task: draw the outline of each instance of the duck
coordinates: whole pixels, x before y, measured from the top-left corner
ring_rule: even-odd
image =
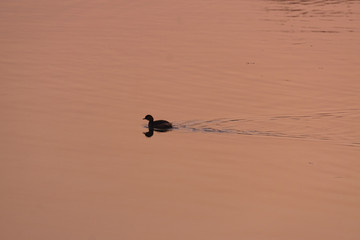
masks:
[[[154,121],[154,118],[150,115],[146,115],[144,119],[143,117],[143,120],[147,120],[149,121],[148,125],[149,129],[167,130],[173,128],[172,124],[169,122],[165,120],[158,120]]]

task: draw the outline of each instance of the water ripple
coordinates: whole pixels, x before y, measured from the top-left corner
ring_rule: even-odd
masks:
[[[240,118],[220,118],[209,120],[194,120],[175,123],[175,128],[179,130],[194,132],[225,134],[234,134],[254,136],[261,136],[287,138],[294,139],[315,140],[328,141],[349,146],[360,147],[360,133],[356,131],[350,132],[344,127],[346,122],[350,122],[355,123],[360,116],[360,109],[351,109],[346,111],[320,112],[311,114],[297,115],[280,115],[261,117],[252,119]]]
[[[355,32],[359,31],[358,25],[347,26],[338,22],[342,19],[348,22],[358,21],[360,13],[355,9],[359,9],[354,6],[359,4],[359,1],[329,0],[316,1],[304,0],[295,1],[289,0],[269,0],[270,5],[265,9],[273,16],[266,19],[266,21],[279,21],[285,24],[291,22],[288,32],[293,32],[294,30],[293,24],[297,22],[298,29],[295,31],[302,32],[308,32],[330,34],[345,32]],[[309,27],[309,22],[314,21],[310,19],[315,17],[318,22],[318,25]],[[279,16],[275,17],[276,20],[274,20],[274,13],[275,15],[279,12]],[[329,22],[333,22],[330,25]]]

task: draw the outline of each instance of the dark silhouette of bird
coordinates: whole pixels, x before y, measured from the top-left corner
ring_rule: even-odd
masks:
[[[149,129],[162,130],[167,130],[173,128],[173,127],[171,123],[165,120],[158,120],[154,121],[154,118],[150,115],[146,115],[145,118],[142,119],[147,120],[149,121],[148,125]]]

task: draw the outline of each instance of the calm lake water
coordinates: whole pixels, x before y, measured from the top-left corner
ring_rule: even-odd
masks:
[[[328,0],[160,1],[110,1],[51,0],[19,1],[1,0],[0,5],[0,135],[0,211],[0,239],[88,239],[156,240],[181,239],[228,240],[249,239],[264,240],[325,239],[360,240],[360,1]],[[148,130],[143,118],[146,114],[173,122],[175,128],[168,132],[155,132],[151,138],[144,135]]]

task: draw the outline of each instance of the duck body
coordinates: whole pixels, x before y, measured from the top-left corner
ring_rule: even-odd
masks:
[[[146,115],[144,119],[149,121],[148,125],[149,129],[162,130],[167,130],[172,128],[173,127],[171,123],[165,120],[158,120],[154,121],[154,118],[150,115]]]

